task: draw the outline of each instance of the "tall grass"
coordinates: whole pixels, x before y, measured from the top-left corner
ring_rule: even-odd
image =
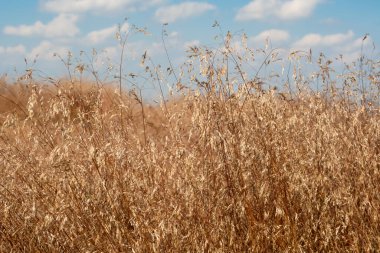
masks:
[[[221,49],[192,48],[177,85],[182,95],[170,99],[158,107],[145,102],[138,90],[120,92],[119,88],[88,81],[67,80],[45,86],[31,76],[14,84],[1,81],[0,100],[1,105],[0,154],[0,252],[376,252],[380,251],[380,160],[379,67],[375,61],[362,60],[361,73],[355,65],[348,66],[341,75],[331,73],[331,63],[321,55],[315,66],[318,70],[312,80],[301,73],[304,53],[291,53],[290,74],[274,83],[259,70],[277,63],[275,51],[263,51],[263,64],[252,73],[244,63],[253,63],[258,52],[246,47],[243,53],[234,50],[229,34]],[[152,83],[161,77],[155,68],[151,77]],[[360,89],[362,80],[367,84],[366,90]]]

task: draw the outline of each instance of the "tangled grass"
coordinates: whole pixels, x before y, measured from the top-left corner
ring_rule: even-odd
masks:
[[[214,52],[193,47],[191,59],[200,59],[201,78],[189,75],[188,81],[195,84],[190,88],[183,88],[185,81],[178,81],[178,87],[185,91],[181,98],[171,99],[157,107],[144,102],[138,92],[120,93],[107,86],[74,81],[47,87],[32,79],[11,85],[2,80],[1,92],[0,171],[0,252],[376,252],[380,251],[380,118],[378,103],[379,69],[372,64],[372,71],[366,75],[350,72],[343,76],[329,77],[329,63],[319,62],[321,69],[317,76],[323,80],[324,88],[318,91],[305,87],[305,79],[300,77],[296,67],[293,81],[297,91],[262,87],[259,77],[248,82],[241,65],[236,64],[234,71],[226,65],[226,59],[233,63],[242,57],[232,56],[228,40],[218,64]],[[360,84],[363,79],[371,81],[365,94]],[[337,88],[334,77],[345,85]]]

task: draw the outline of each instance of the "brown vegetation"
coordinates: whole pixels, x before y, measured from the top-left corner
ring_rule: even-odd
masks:
[[[376,252],[380,250],[380,117],[377,105],[357,103],[343,95],[362,97],[353,88],[334,95],[329,88],[320,93],[301,89],[296,93],[281,93],[275,90],[253,91],[254,83],[244,82],[231,90],[225,83],[225,70],[209,66],[205,71],[208,82],[198,83],[198,90],[185,92],[182,99],[154,107],[142,102],[135,93],[119,94],[111,88],[88,84],[86,89],[77,88],[82,84],[58,85],[54,88],[40,85],[32,80],[30,84],[8,85],[3,82],[1,92],[0,171],[0,251],[5,252]]]

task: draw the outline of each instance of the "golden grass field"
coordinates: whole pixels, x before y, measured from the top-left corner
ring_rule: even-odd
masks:
[[[225,69],[214,67],[210,63],[203,73],[206,79],[194,88],[157,105],[142,101],[136,92],[119,92],[114,86],[100,85],[90,81],[62,81],[49,86],[32,79],[9,83],[5,79],[0,82],[0,252],[380,252],[380,129],[378,68],[374,68],[367,79],[371,81],[371,102],[363,101],[359,81],[346,76],[349,85],[337,92],[332,87],[316,92],[305,88],[292,93],[273,89],[259,90],[256,82],[242,82],[232,89],[226,84]]]

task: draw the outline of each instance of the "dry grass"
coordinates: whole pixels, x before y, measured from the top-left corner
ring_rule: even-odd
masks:
[[[70,84],[53,87],[39,85],[32,80],[29,84],[7,85],[3,80],[1,92],[0,175],[0,252],[6,252],[380,252],[380,116],[376,102],[369,106],[354,102],[356,96],[360,100],[362,94],[352,87],[333,94],[330,89],[316,93],[301,88],[297,93],[287,93],[270,90],[252,89],[259,83],[240,80],[240,84],[231,88],[226,84],[225,69],[210,65],[203,71],[207,82],[199,82],[196,91],[187,91],[182,99],[170,101],[164,106],[155,107],[141,102],[135,93],[118,95],[109,88],[88,84]],[[202,52],[203,61],[209,53]],[[352,81],[349,76],[339,78]]]

